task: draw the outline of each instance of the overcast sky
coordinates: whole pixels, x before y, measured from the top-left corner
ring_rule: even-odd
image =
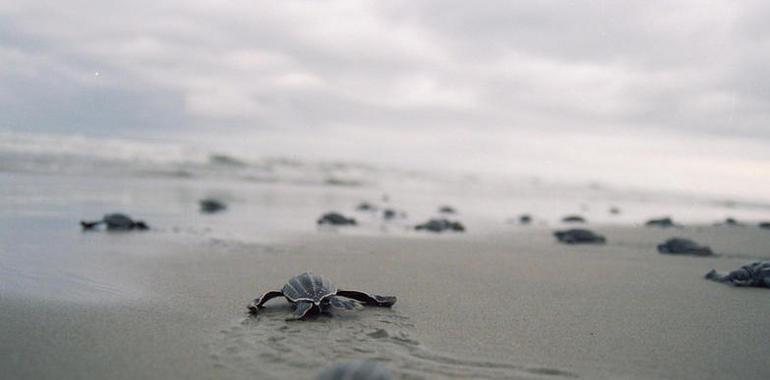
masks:
[[[746,178],[770,172],[770,23],[770,1],[480,1],[379,1],[132,0],[128,1],[27,0],[0,2],[0,128],[40,132],[130,136],[232,139],[243,145],[244,137],[296,142],[313,135],[314,150],[335,149],[341,155],[381,143],[388,149],[404,149],[405,155],[447,144],[488,162],[508,156],[495,156],[494,149],[519,149],[515,142],[554,138],[560,144],[578,141],[610,147],[623,140],[640,146],[665,144],[667,151],[719,150],[727,158],[744,160],[757,169]],[[345,136],[362,142],[339,142]],[[753,140],[748,150],[740,142]]]

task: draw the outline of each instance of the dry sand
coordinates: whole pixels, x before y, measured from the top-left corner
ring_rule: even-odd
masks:
[[[356,235],[343,232],[306,234],[266,245],[162,234],[91,234],[69,249],[89,258],[87,266],[101,275],[88,297],[43,297],[0,293],[0,368],[3,378],[67,379],[100,378],[312,378],[323,367],[339,359],[364,358],[381,360],[401,378],[662,378],[683,379],[770,378],[770,289],[736,288],[702,279],[708,269],[731,270],[755,258],[770,258],[770,231],[753,228],[707,227],[683,230],[619,227],[595,228],[610,239],[606,246],[568,246],[555,243],[550,229],[512,227],[508,233],[443,235],[410,234]],[[290,311],[282,300],[272,301],[258,318],[247,317],[244,306],[260,292],[279,287],[291,276],[307,270],[330,277],[340,286],[400,297],[394,309],[371,309],[301,322],[283,321]],[[674,235],[689,237],[710,245],[722,256],[712,258],[667,256],[656,253],[655,244]]]

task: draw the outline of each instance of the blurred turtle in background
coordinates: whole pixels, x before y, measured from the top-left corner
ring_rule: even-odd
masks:
[[[730,217],[727,217],[724,221],[715,223],[715,226],[727,226],[736,227],[745,226],[745,224],[740,222],[734,218]]]
[[[658,245],[657,248],[660,253],[669,254],[681,254],[701,256],[708,256],[714,254],[709,246],[702,246],[691,240],[683,238],[672,238]]]
[[[227,209],[227,205],[222,201],[217,199],[211,198],[206,198],[199,201],[200,211],[201,213],[205,213],[209,214],[218,212],[223,211]]]
[[[346,217],[340,213],[334,212],[330,212],[321,216],[317,221],[317,225],[326,225],[324,224],[341,226],[344,225],[357,225],[357,221],[355,219]]]
[[[94,230],[100,225],[104,225],[107,230],[112,231],[146,230],[150,228],[144,221],[135,221],[125,214],[119,213],[113,213],[111,214],[107,214],[100,220],[91,222],[85,221],[79,222],[84,230]]]
[[[356,206],[356,210],[359,211],[363,211],[368,212],[377,211],[378,207],[368,202],[361,202]]]
[[[586,219],[581,216],[577,215],[568,215],[562,218],[562,222],[567,223],[587,223]]]
[[[674,223],[673,219],[669,217],[662,217],[664,218],[652,219],[648,220],[645,224],[645,226],[650,227],[660,227],[664,228],[675,227],[680,227],[682,226],[675,223]]]
[[[438,211],[443,214],[456,214],[457,212],[457,210],[451,206],[445,205],[440,207]]]
[[[597,244],[602,244],[606,243],[606,238],[603,236],[586,229],[571,229],[567,230],[559,231],[554,232],[554,235],[560,242],[568,244],[584,244],[588,243]]]
[[[415,226],[415,230],[424,230],[432,232],[439,233],[446,231],[463,232],[465,231],[465,227],[459,222],[442,218],[440,219],[432,219],[422,224]]]

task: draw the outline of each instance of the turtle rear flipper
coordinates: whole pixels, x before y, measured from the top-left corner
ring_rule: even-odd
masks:
[[[356,300],[365,304],[366,305],[370,305],[384,307],[390,307],[396,303],[397,299],[395,296],[386,296],[374,295],[359,291],[342,290],[338,290],[337,295],[340,296]]]
[[[313,302],[302,301],[296,303],[296,308],[292,317],[287,318],[287,320],[299,320],[303,319],[309,315],[314,306]]]
[[[337,309],[352,310],[362,310],[364,307],[359,301],[351,299],[350,300],[337,297],[331,297],[329,300],[329,304],[333,307]]]
[[[260,308],[262,308],[264,304],[268,301],[272,299],[283,295],[282,291],[269,291],[254,300],[248,307],[249,311],[253,314],[256,314]]]

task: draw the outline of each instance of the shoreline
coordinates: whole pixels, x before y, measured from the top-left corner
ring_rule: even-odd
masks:
[[[141,284],[141,296],[127,302],[63,303],[26,296],[0,298],[3,353],[0,365],[7,373],[43,378],[107,377],[122,378],[143,377],[240,378],[256,372],[267,378],[311,378],[320,368],[338,359],[369,358],[385,361],[398,376],[435,378],[473,376],[484,378],[582,377],[593,378],[718,378],[730,375],[770,374],[768,339],[770,330],[762,317],[770,313],[766,289],[734,288],[702,279],[708,269],[731,270],[751,259],[724,256],[711,258],[664,256],[654,251],[654,243],[672,230],[623,227],[595,227],[609,237],[607,246],[567,246],[556,243],[548,229],[518,228],[513,233],[444,236],[424,235],[302,234],[287,242],[261,244],[155,235],[125,235],[121,246],[99,238],[81,241],[77,249],[102,255],[116,268],[114,281]],[[399,296],[393,310],[376,309],[295,323],[282,321],[289,312],[283,301],[271,301],[264,316],[248,318],[244,307],[259,293],[281,286],[287,278],[308,269],[331,278],[340,286]],[[716,245],[716,250],[750,251],[754,256],[770,245],[770,233],[743,229],[706,227],[675,231]],[[280,361],[280,351],[298,357],[300,361]]]

